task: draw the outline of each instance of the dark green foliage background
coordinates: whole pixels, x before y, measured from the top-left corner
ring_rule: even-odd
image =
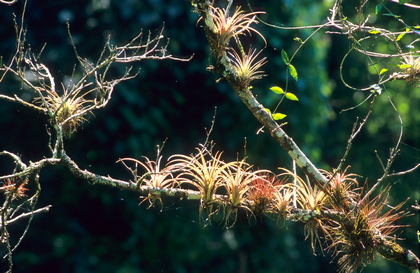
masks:
[[[142,68],[139,76],[118,86],[108,107],[96,112],[72,138],[66,141],[66,151],[82,167],[101,174],[129,180],[129,173],[115,161],[122,157],[155,158],[156,148],[166,140],[164,156],[179,153],[187,154],[204,141],[216,107],[217,111],[214,129],[211,136],[228,161],[245,155],[252,164],[275,171],[279,167],[291,168],[291,161],[267,133],[256,135],[259,125],[225,82],[216,83],[218,76],[206,71],[206,67],[212,63],[204,33],[196,23],[198,15],[191,12],[192,8],[188,1],[170,0],[141,0],[39,1],[29,0],[25,17],[28,43],[37,54],[46,43],[41,60],[50,67],[57,81],[68,81],[76,61],[65,25],[68,18],[79,55],[94,61],[98,57],[108,35],[115,44],[128,42],[141,28],[156,34],[164,21],[166,37],[170,38],[168,52],[179,57],[195,56],[189,63],[170,61],[145,61],[134,65],[136,69]],[[213,224],[205,227],[199,222],[198,203],[165,199],[163,207],[147,209],[147,203],[137,206],[140,200],[136,194],[89,184],[74,178],[62,167],[48,167],[41,172],[42,192],[38,206],[52,205],[50,212],[36,216],[26,237],[14,256],[14,272],[310,272],[336,272],[337,266],[329,263],[331,257],[313,256],[309,242],[304,240],[303,225],[298,223],[280,223],[268,218],[248,218],[241,213],[234,228],[225,231],[217,216]],[[299,73],[299,82],[289,78],[289,89],[300,98],[300,102],[284,102],[278,110],[288,115],[285,129],[317,165],[328,170],[338,165],[356,117],[364,117],[368,107],[366,103],[354,110],[340,114],[341,110],[359,104],[367,94],[346,89],[339,78],[339,64],[351,45],[346,36],[326,34],[321,30],[300,50],[293,62]],[[388,85],[387,93],[379,97],[370,121],[355,142],[347,162],[351,167],[350,172],[361,174],[371,185],[381,174],[381,167],[374,153],[375,149],[384,160],[399,134],[398,118],[385,96],[391,96],[404,121],[404,134],[401,154],[394,166],[396,171],[407,169],[420,161],[420,91],[396,81]],[[37,160],[48,154],[45,118],[15,104],[2,101],[0,109],[0,149],[20,154],[25,161]],[[306,39],[314,30],[286,30],[270,28],[260,24],[256,27],[267,38],[267,47],[263,53],[270,60],[264,68],[268,76],[253,83],[253,91],[266,107],[273,109],[278,102],[278,97],[268,89],[274,85],[285,87],[287,74],[280,54],[281,48],[292,55],[299,45],[293,38]],[[324,23],[332,1],[251,1],[252,8],[268,12],[261,17],[273,24],[291,26]],[[21,17],[23,0],[12,6],[0,5],[0,54],[6,64],[14,51],[15,39],[12,12]],[[353,53],[346,61],[343,73],[348,83],[356,87],[365,87],[377,82],[377,76],[367,71],[365,57]],[[420,196],[418,172],[387,181],[393,185],[390,204],[396,204],[411,196],[405,208],[409,208]],[[414,236],[419,224],[416,216],[402,221],[412,225],[396,235],[408,239],[400,243],[414,251],[419,247]],[[17,93],[29,98],[33,95],[10,76],[0,86],[1,94]],[[367,267],[364,272],[404,272],[402,268],[378,257],[377,262]],[[377,16],[371,22],[389,28],[404,29],[391,17]],[[407,18],[418,18],[416,11],[393,4],[388,4],[392,11]],[[12,171],[12,164],[1,157],[1,174]],[[23,222],[13,225],[12,235],[18,236],[25,226]],[[112,73],[117,77],[125,71],[124,65],[116,65]],[[263,42],[257,36],[250,44],[263,48]],[[366,12],[373,13],[376,2],[366,6]],[[349,16],[354,16],[354,6],[348,5]],[[398,64],[383,61],[385,67]],[[365,44],[371,51],[376,44]]]

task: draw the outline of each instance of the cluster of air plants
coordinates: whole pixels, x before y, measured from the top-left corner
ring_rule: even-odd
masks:
[[[353,272],[361,265],[371,262],[384,241],[392,241],[391,234],[400,226],[394,223],[405,214],[397,211],[404,205],[400,204],[385,212],[389,188],[385,188],[374,198],[372,191],[366,192],[358,185],[357,174],[347,173],[347,167],[343,172],[336,171],[332,172],[322,171],[328,182],[324,185],[314,185],[286,169],[281,168],[281,173],[277,175],[267,170],[253,170],[253,166],[242,160],[224,162],[221,158],[223,152],[214,152],[202,145],[195,154],[187,155],[178,154],[171,156],[164,167],[161,163],[162,157],[159,149],[156,162],[145,157],[143,161],[130,158],[119,159],[134,175],[134,182],[138,188],[145,187],[152,190],[144,200],[149,200],[151,207],[157,200],[162,204],[160,190],[187,192],[196,195],[200,201],[200,217],[208,222],[214,214],[222,215],[225,226],[229,228],[235,224],[239,209],[246,211],[248,216],[254,217],[258,215],[273,215],[282,220],[290,219],[303,222],[306,236],[310,238],[313,252],[318,245],[321,251],[327,250],[337,257],[341,272]],[[144,174],[138,175],[138,167],[143,168]],[[129,168],[128,162],[135,163],[135,168]]]
[[[198,153],[195,155],[175,155],[171,157],[171,162],[179,173],[176,178],[177,182],[183,185],[187,185],[200,192],[201,199],[200,214],[204,210],[210,216],[223,207],[227,227],[235,223],[238,208],[244,208],[251,212],[249,199],[247,198],[249,193],[253,187],[253,183],[258,180],[265,178],[264,174],[268,171],[260,170],[254,171],[251,166],[243,160],[237,161],[225,162],[221,160],[222,152],[216,152],[214,155],[208,150],[204,148],[197,149]]]
[[[263,76],[263,72],[259,70],[266,62],[266,57],[257,61],[258,54],[255,49],[249,49],[247,54],[240,41],[239,36],[254,33],[258,34],[265,41],[263,35],[250,25],[258,23],[256,19],[256,15],[264,12],[254,12],[246,13],[237,6],[231,16],[229,8],[223,9],[211,6],[211,13],[205,17],[206,22],[212,32],[209,36],[210,46],[213,54],[217,60],[221,60],[228,63],[232,62],[231,68],[236,75],[239,88],[243,89],[248,88],[251,81],[255,79],[259,79]],[[233,39],[235,43],[230,43]]]
[[[168,162],[162,169],[161,164],[162,157],[158,152],[157,161],[151,161],[146,156],[144,162],[133,158],[124,158],[119,160],[132,174],[137,188],[148,187],[156,190],[150,192],[145,200],[149,200],[152,206],[157,200],[161,202],[161,193],[158,189],[170,189],[184,191],[195,190],[199,196],[200,202],[200,216],[204,211],[208,221],[213,214],[223,211],[226,226],[232,226],[236,221],[238,209],[242,208],[252,215],[259,215],[268,213],[280,215],[282,218],[286,218],[286,214],[290,211],[293,194],[295,188],[290,184],[285,183],[287,179],[281,179],[267,170],[253,170],[253,166],[243,160],[239,161],[224,162],[221,158],[222,152],[213,153],[204,146],[196,149],[198,153],[190,155],[177,154],[170,157]],[[138,175],[139,166],[144,170],[143,175]],[[135,163],[135,168],[128,166],[129,162]]]
[[[337,257],[341,272],[355,272],[360,265],[364,265],[374,260],[374,254],[381,253],[380,247],[385,240],[391,241],[396,240],[391,235],[400,225],[394,223],[407,213],[399,211],[404,203],[391,207],[387,206],[389,187],[385,188],[377,195],[373,197],[372,191],[366,192],[358,186],[357,175],[349,173],[336,171],[332,173],[323,171],[329,182],[323,186],[312,186],[310,181],[306,181],[284,168],[282,173],[276,176],[265,175],[253,181],[247,195],[248,208],[254,213],[273,214],[280,215],[279,219],[299,220],[305,224],[306,237],[310,238],[313,252],[318,245],[322,253],[326,250],[330,251],[334,257]]]
[[[329,247],[335,256],[342,254],[338,261],[341,272],[355,272],[358,267],[369,263],[373,261],[375,253],[380,252],[379,248],[384,240],[388,240],[392,241],[396,239],[390,236],[400,226],[394,222],[406,214],[406,212],[397,212],[405,202],[393,207],[387,206],[389,187],[386,187],[381,193],[374,197],[370,197],[370,193],[365,194],[361,193],[357,197],[355,205],[348,213],[344,214],[338,219],[331,221],[329,229],[331,235],[332,241]],[[382,212],[387,207],[389,211]]]
[[[393,239],[389,236],[400,226],[394,222],[402,217],[406,212],[396,212],[402,207],[403,203],[384,211],[387,206],[389,187],[385,188],[376,197],[371,197],[372,191],[365,193],[358,185],[355,174],[346,174],[347,169],[342,173],[337,171],[333,173],[324,172],[325,176],[329,179],[329,183],[320,189],[319,187],[312,187],[308,184],[304,184],[299,180],[299,193],[298,204],[305,209],[319,211],[305,225],[306,232],[312,239],[312,247],[316,240],[320,245],[322,251],[322,243],[326,244],[326,249],[332,251],[334,257],[341,256],[338,260],[341,272],[355,272],[359,266],[370,263],[374,258],[374,254],[380,251],[379,247],[383,241]]]

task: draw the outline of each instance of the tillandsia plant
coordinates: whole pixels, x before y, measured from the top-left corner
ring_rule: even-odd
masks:
[[[376,197],[370,198],[371,191],[366,194],[361,193],[356,200],[356,205],[350,212],[340,216],[338,220],[329,222],[328,231],[329,229],[331,242],[328,248],[333,250],[334,256],[342,255],[338,261],[340,268],[340,272],[355,272],[360,265],[368,264],[374,260],[374,254],[378,252],[382,254],[381,247],[384,241],[393,241],[397,239],[390,236],[395,230],[402,226],[395,223],[398,219],[408,214],[403,211],[398,212],[405,202],[403,202],[393,207],[387,206],[390,187],[386,187]],[[389,207],[388,211],[383,212],[385,207]]]
[[[130,170],[134,176],[137,187],[144,186],[150,187],[154,189],[165,188],[173,188],[178,185],[173,176],[173,166],[168,163],[164,168],[161,168],[161,164],[162,156],[159,155],[159,149],[157,161],[153,161],[144,156],[145,162],[142,162],[136,159],[130,158],[124,158],[117,161],[118,162],[122,162],[126,168]],[[140,202],[140,204],[149,199],[150,205],[149,207],[154,205],[156,201],[159,201],[162,206],[162,201],[160,195],[156,195],[151,192],[144,200]],[[138,170],[137,169],[138,165],[142,167],[146,172],[140,178],[137,174]],[[126,161],[130,161],[135,163],[135,169],[130,168],[126,165]]]
[[[186,155],[178,154],[171,157],[171,163],[180,173],[175,179],[181,184],[188,184],[200,191],[201,197],[200,215],[204,208],[210,216],[217,210],[213,206],[215,202],[217,190],[222,186],[222,171],[237,163],[233,162],[225,163],[220,159],[223,152],[216,152],[215,155],[203,147],[204,148],[196,148],[199,154],[195,155]]]
[[[26,192],[29,189],[24,186],[28,183],[28,179],[24,178],[14,177],[12,178],[7,178],[3,180],[3,184],[0,188],[0,191],[3,191],[5,195],[10,196],[12,200],[21,198],[26,196]]]
[[[250,208],[251,205],[247,197],[247,193],[251,190],[253,182],[259,179],[265,179],[264,175],[270,172],[266,170],[261,170],[253,171],[252,168],[253,166],[249,164],[242,160],[227,168],[222,171],[222,176],[223,186],[226,190],[228,198],[228,200],[225,207],[226,211],[225,220],[226,218],[226,226],[229,227],[233,225],[236,221],[237,213],[239,207],[245,208],[248,211],[252,213],[252,211]]]
[[[211,45],[214,56],[218,59],[222,58],[226,50],[230,47],[229,43],[232,38],[238,39],[238,35],[249,33],[253,32],[256,33],[265,40],[262,34],[258,32],[255,28],[251,27],[251,24],[259,22],[256,19],[256,15],[265,12],[256,12],[246,13],[237,6],[232,16],[229,15],[229,8],[223,9],[216,7],[211,6],[211,11],[210,15],[207,20],[206,24],[212,26],[211,29],[214,34],[211,40]]]
[[[82,89],[76,90],[68,93],[65,88],[62,96],[55,90],[42,89],[40,93],[40,97],[35,98],[34,102],[39,104],[49,112],[53,113],[52,117],[57,125],[62,127],[64,137],[70,137],[73,133],[77,131],[78,127],[84,122],[88,120],[84,117],[92,111],[89,110],[94,102],[94,100],[86,99],[86,96],[94,90],[82,93]]]
[[[246,194],[246,197],[249,202],[249,206],[254,215],[261,215],[272,209],[276,194],[277,190],[275,185],[277,182],[276,176],[271,173],[266,173],[268,174],[263,174],[259,175],[256,179],[249,184],[249,189]]]
[[[355,204],[357,197],[361,194],[357,191],[359,191],[358,182],[356,178],[358,175],[350,173],[351,174],[346,174],[349,166],[342,172],[337,171],[335,172],[322,171],[324,175],[328,178],[329,182],[324,188],[324,189],[327,194],[327,202],[329,206],[338,211],[348,213]]]
[[[289,183],[279,183],[279,184],[275,186],[276,190],[276,191],[273,202],[272,201],[273,206],[269,209],[272,211],[277,215],[278,215],[278,220],[282,220],[282,221],[286,220],[288,215],[294,207],[293,208],[293,203],[295,199],[296,195],[296,188],[293,184]],[[281,181],[285,181],[285,180],[279,180]]]
[[[241,89],[247,89],[252,81],[256,79],[261,79],[264,75],[264,71],[259,70],[263,65],[267,63],[266,57],[260,58],[262,59],[257,60],[257,58],[262,51],[257,52],[256,49],[249,49],[247,54],[242,49],[240,55],[234,50],[228,52],[232,58],[232,63],[233,69],[236,74],[238,83]]]
[[[398,78],[402,78],[406,80],[410,84],[419,79],[420,73],[420,56],[415,56],[412,54],[408,54],[410,55],[402,55],[402,64],[399,65],[399,67],[402,71],[402,75],[401,73],[396,73],[398,74]]]
[[[327,197],[326,193],[316,185],[312,186],[310,181],[305,182],[302,178],[286,170],[285,174],[293,177],[295,182],[296,190],[296,202],[299,207],[305,210],[312,212],[312,216],[316,215],[314,217],[304,218],[300,220],[305,223],[304,230],[305,230],[306,238],[310,238],[311,242],[311,246],[314,253],[315,253],[315,248],[318,243],[322,252],[323,249],[321,239],[319,234],[322,232],[325,236],[330,237],[326,228],[325,229],[324,221],[321,216],[321,211],[323,211],[326,203]]]

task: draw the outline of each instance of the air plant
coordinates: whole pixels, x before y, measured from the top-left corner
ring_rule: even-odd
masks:
[[[211,46],[213,50],[214,55],[218,58],[222,57],[222,55],[229,47],[229,43],[232,38],[237,39],[238,35],[252,32],[256,33],[265,40],[262,34],[250,25],[258,22],[255,15],[265,13],[263,12],[256,12],[246,13],[237,6],[232,16],[229,16],[229,9],[224,9],[216,8],[211,6],[210,22],[207,19],[206,23],[211,29],[215,35],[215,38],[211,39]]]
[[[355,272],[359,266],[367,264],[374,260],[374,255],[383,240],[396,239],[389,236],[402,225],[395,224],[395,221],[407,214],[406,212],[396,212],[402,207],[405,202],[403,202],[394,207],[387,206],[387,201],[389,194],[390,187],[386,187],[380,194],[370,200],[369,195],[360,194],[357,201],[357,206],[352,209],[351,213],[346,214],[329,229],[333,243],[328,247],[334,249],[334,256],[338,256],[339,254],[343,254],[338,261],[340,268],[340,272]],[[388,211],[383,213],[385,206],[389,207]]]
[[[398,67],[403,70],[404,74],[402,75],[404,79],[410,82],[414,81],[416,79],[420,76],[420,56],[415,57],[411,54],[407,55],[402,55],[402,64]],[[399,75],[399,78],[401,78],[401,75]]]
[[[277,214],[279,218],[277,219],[281,220],[285,220],[292,207],[291,205],[295,196],[296,188],[293,184],[289,183],[285,183],[283,182],[275,186],[276,190],[276,192],[273,203],[273,207],[272,208],[273,212]],[[286,180],[281,180],[284,181]]]
[[[324,175],[328,180],[329,182],[324,189],[327,193],[327,202],[331,205],[333,209],[343,212],[349,212],[359,194],[357,191],[358,182],[356,179],[357,175],[351,173],[346,175],[349,166],[342,172],[337,171],[335,172],[322,171]]]
[[[246,197],[249,203],[250,208],[255,215],[260,215],[268,211],[273,205],[277,191],[275,184],[277,180],[275,176],[271,172],[257,177],[257,179],[250,183],[250,187],[247,192]]]
[[[243,160],[238,162],[234,162],[234,166],[226,168],[222,171],[223,181],[223,186],[225,187],[228,197],[228,201],[226,205],[226,225],[229,226],[233,225],[236,221],[238,207],[242,207],[252,212],[249,206],[249,201],[247,197],[247,192],[252,189],[252,184],[258,179],[264,178],[264,176],[260,177],[262,173],[267,173],[267,170],[262,170],[252,171],[252,166],[248,164]],[[231,225],[227,225],[231,219],[232,219]]]
[[[297,204],[303,209],[312,212],[312,215],[320,214],[326,204],[327,196],[324,191],[317,186],[316,185],[312,186],[309,181],[306,182],[301,178],[289,171],[284,174],[293,176],[296,182]],[[312,250],[315,254],[315,247],[317,243],[320,247],[321,251],[323,251],[321,240],[319,234],[321,230],[327,238],[329,237],[328,230],[327,230],[322,217],[308,217],[308,219],[302,219],[305,224],[304,228],[306,236],[306,239],[310,237]]]
[[[197,148],[198,152],[197,156],[175,155],[170,158],[173,158],[171,162],[175,168],[181,172],[176,178],[177,181],[182,184],[187,184],[192,186],[199,190],[201,195],[201,199],[200,214],[201,214],[203,208],[207,210],[211,216],[214,213],[213,206],[215,199],[216,192],[222,184],[222,171],[235,163],[234,162],[228,163],[221,161],[222,152],[218,152],[213,156],[210,152],[203,148],[201,149]]]
[[[81,94],[82,88],[68,93],[64,88],[64,93],[61,97],[55,90],[42,89],[46,92],[46,96],[38,97],[33,101],[40,104],[53,114],[56,124],[62,127],[62,130],[65,137],[70,137],[78,128],[83,122],[88,121],[85,117],[86,113],[91,113],[90,108],[94,100],[89,100],[85,98],[88,94],[92,92],[93,90]]]
[[[0,188],[0,191],[4,191],[6,195],[8,195],[12,196],[12,199],[18,199],[26,196],[25,192],[28,190],[25,186],[29,180],[25,179],[27,178],[23,179],[16,177],[12,177],[14,178],[7,178],[3,180],[3,184]]]
[[[158,156],[157,161],[152,161],[148,158],[144,156],[145,162],[142,162],[136,159],[132,158],[124,158],[117,161],[123,163],[125,167],[132,171],[138,186],[147,186],[155,189],[164,188],[170,188],[175,187],[176,181],[173,177],[173,167],[169,163],[163,168],[161,168],[161,164],[162,156]],[[150,205],[149,207],[154,205],[156,201],[159,201],[162,206],[162,201],[159,195],[154,195],[153,193],[149,193],[148,195],[140,204],[149,199]],[[139,164],[146,172],[140,177],[137,174],[137,168]],[[133,170],[126,165],[125,161],[130,161],[135,162],[136,168]]]
[[[261,51],[257,53],[255,48],[254,50],[249,49],[247,54],[242,49],[240,56],[236,51],[228,52],[232,58],[232,65],[233,69],[236,74],[238,83],[241,89],[247,89],[252,81],[256,79],[259,79],[264,76],[264,71],[259,70],[266,62],[266,57],[260,58],[262,59],[256,60]]]

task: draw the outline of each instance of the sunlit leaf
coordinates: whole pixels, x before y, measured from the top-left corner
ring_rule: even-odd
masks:
[[[296,69],[293,65],[289,64],[289,72],[292,77],[297,81],[298,81],[298,74]]]
[[[284,119],[287,115],[279,113],[274,113],[276,114],[272,114],[273,119],[275,120],[279,120]]]
[[[381,33],[381,31],[374,29],[369,31],[367,31],[371,34],[377,34]]]
[[[385,68],[381,69],[381,71],[379,73],[379,75],[381,75],[389,70]]]
[[[281,88],[282,87],[274,86],[270,88],[271,91],[277,94],[283,94],[284,92],[285,91]]]
[[[286,52],[282,49],[281,51],[281,55],[282,59],[287,66],[290,62],[289,58]]]
[[[407,32],[404,32],[400,33],[396,39],[396,41],[399,41],[403,38],[406,33]]]
[[[295,95],[291,93],[286,93],[285,96],[287,99],[294,101],[299,101],[299,100],[296,95]]]
[[[412,66],[408,64],[402,64],[397,66],[401,69],[411,68],[410,67]]]
[[[271,112],[268,108],[264,108],[264,110],[266,110],[270,115],[271,113]]]

